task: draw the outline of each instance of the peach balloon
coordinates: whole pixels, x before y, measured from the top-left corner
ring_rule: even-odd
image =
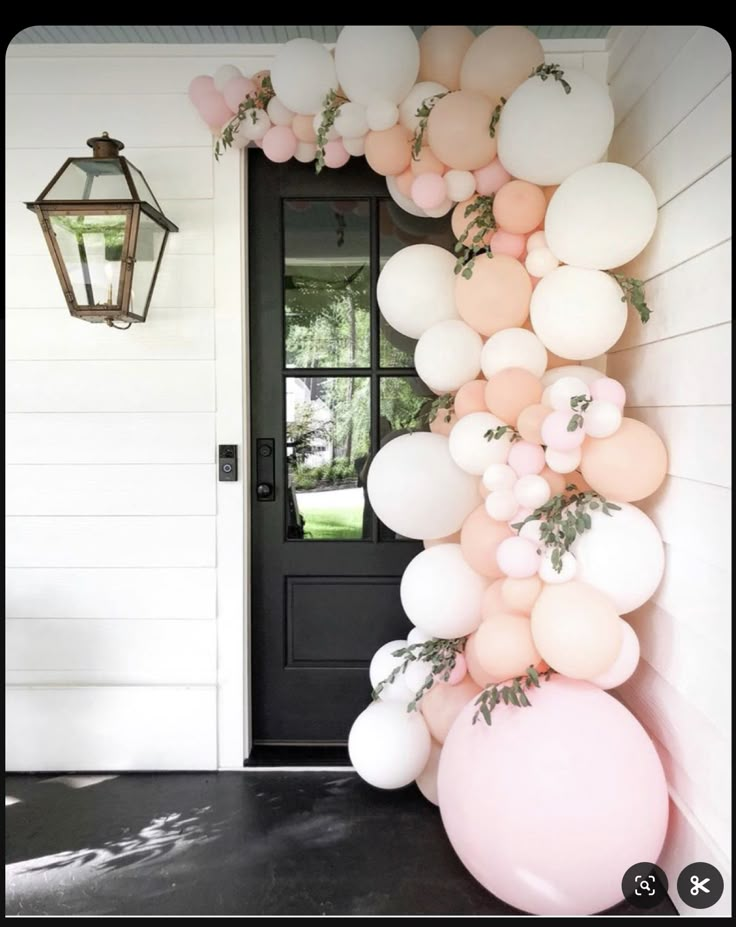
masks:
[[[313,126],[314,116],[306,115],[296,115],[293,120],[291,127],[297,139],[303,142],[312,143],[316,143],[316,133]]]
[[[513,180],[500,188],[495,196],[493,206],[494,216],[499,226],[506,231],[516,234],[523,234],[531,232],[539,225],[544,216],[546,208],[546,201],[542,189],[536,185],[520,180]]]
[[[566,485],[569,485],[566,475],[558,473],[546,466],[539,475],[543,477],[547,481],[550,486],[552,496],[557,495],[564,492]]]
[[[438,806],[438,799],[437,778],[442,745],[432,739],[429,759],[424,769],[416,779],[415,782],[419,790],[425,798],[433,804]]]
[[[449,413],[449,421],[447,420],[448,416],[448,411],[445,407],[440,407],[437,412],[434,418],[430,421],[429,426],[431,432],[443,435],[448,436],[453,426],[457,420],[457,416],[455,415],[454,411]]]
[[[546,585],[532,608],[531,627],[535,644],[544,660],[564,675],[577,679],[588,679],[603,673],[611,667],[620,652],[623,635],[623,625],[610,598],[598,590],[582,582],[572,580],[565,583]]]
[[[457,419],[474,412],[488,412],[485,401],[485,393],[486,383],[485,379],[478,379],[469,382],[460,387],[455,395],[454,404],[454,409]]]
[[[526,244],[526,240],[525,236],[511,233],[500,229],[491,236],[490,243],[491,249],[494,255],[506,255],[519,260],[525,252]]]
[[[503,574],[498,565],[496,554],[498,546],[505,540],[514,534],[506,523],[493,520],[487,513],[483,504],[473,511],[462,525],[460,545],[464,557],[473,570],[490,579],[499,579]]]
[[[411,158],[411,135],[402,125],[398,124],[389,129],[381,131],[369,131],[365,137],[365,158],[369,165],[375,172],[384,176],[401,174],[410,164]]]
[[[467,676],[463,681],[454,686],[444,682],[435,683],[428,693],[424,695],[419,703],[422,714],[432,737],[439,743],[443,743],[454,721],[468,702],[478,696],[481,690],[480,686],[473,681],[472,677]]]
[[[580,361],[576,361],[563,358],[553,353],[548,350],[548,359],[547,370],[562,366],[573,366],[580,365]]]
[[[409,167],[396,177],[396,181],[397,187],[400,193],[407,197],[411,197],[411,190],[415,177],[415,175],[410,167]]]
[[[553,410],[549,407],[541,404],[538,397],[533,403],[527,406],[519,413],[516,423],[517,429],[524,440],[531,443],[542,444],[541,431],[541,426],[544,420]]]
[[[423,544],[425,549],[444,544],[460,543],[460,532],[457,532],[452,535],[436,539],[424,539]]]
[[[553,185],[551,186],[544,186],[541,188],[544,194],[547,205],[556,191],[560,185]]]
[[[507,580],[503,578],[494,581],[488,586],[483,596],[481,607],[482,620],[485,620],[497,614],[509,611],[509,606],[506,602],[503,596],[503,585]]]
[[[586,492],[591,490],[592,488],[587,481],[579,471],[572,471],[572,472],[560,475],[565,482],[565,485],[576,485],[576,491]]]
[[[503,329],[519,327],[528,317],[532,291],[531,280],[523,265],[512,257],[501,254],[489,260],[476,260],[472,275],[469,279],[460,274],[455,277],[455,302],[461,318],[481,335],[490,336]]]
[[[453,233],[456,239],[460,240],[465,235],[467,244],[473,239],[478,230],[477,224],[475,220],[476,212],[472,213],[466,217],[466,211],[468,207],[476,203],[478,196],[473,196],[457,204],[453,210],[451,218],[451,224]],[[490,230],[484,234],[483,240],[483,244],[489,244],[493,232]]]
[[[490,684],[492,684],[493,680],[480,664],[476,651],[475,644],[475,634],[478,632],[474,632],[467,637],[464,654],[470,679],[481,689]]]
[[[417,157],[412,156],[410,165],[410,169],[415,176],[427,173],[434,173],[442,175],[446,172],[446,167],[428,147],[422,147]]]
[[[665,479],[668,461],[666,448],[660,437],[647,425],[637,420],[624,417],[616,433],[604,438],[587,438],[584,443],[580,471],[593,489],[609,499],[627,502],[633,502],[646,498],[656,491]]]
[[[437,100],[430,112],[427,127],[428,144],[436,156],[451,169],[473,171],[486,165],[496,157],[496,140],[491,138],[488,130],[495,103],[480,94],[464,91],[455,91]]]
[[[419,39],[420,62],[418,81],[436,81],[451,90],[457,90],[460,86],[460,72],[465,54],[475,38],[473,32],[466,26],[430,26]]]
[[[540,661],[540,656],[535,646],[531,630],[531,622],[527,617],[506,612],[495,616],[481,623],[475,634],[474,648],[480,666],[494,682],[501,682],[523,674],[529,666],[534,666]]]
[[[543,388],[540,380],[527,370],[520,368],[506,368],[491,376],[485,387],[485,402],[488,409],[501,420],[518,428],[517,422],[521,422],[521,417],[526,413],[529,419],[528,410],[536,408],[541,398]],[[539,443],[536,434],[530,439],[519,429],[523,439],[535,444]],[[552,410],[539,406],[544,412],[544,417]],[[540,412],[540,424],[542,416]]]
[[[501,164],[497,157],[487,165],[473,172],[475,181],[476,191],[479,195],[486,195],[495,194],[501,187],[512,179],[510,175]]]
[[[501,581],[501,596],[508,609],[526,615],[530,615],[534,604],[542,591],[542,580],[537,576],[519,579],[509,577]]]
[[[540,42],[535,34],[523,26],[493,26],[480,34],[474,41],[464,57],[460,74],[460,86],[465,90],[471,90],[483,94],[496,103],[501,97],[508,98],[514,90],[527,80],[532,71],[544,62],[544,51]]]

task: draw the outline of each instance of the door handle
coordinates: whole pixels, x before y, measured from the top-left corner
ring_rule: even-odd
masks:
[[[256,458],[255,469],[256,497],[258,501],[273,501],[275,497],[275,444],[274,439],[266,438],[258,438],[256,442]]]

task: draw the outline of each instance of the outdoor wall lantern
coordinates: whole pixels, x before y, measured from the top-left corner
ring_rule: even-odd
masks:
[[[92,157],[68,158],[36,200],[25,205],[37,214],[71,315],[92,322],[104,322],[113,327],[129,328],[132,322],[145,322],[168,234],[179,230],[164,214],[140,170],[119,154],[125,145],[105,133],[86,142],[93,152]],[[128,325],[115,325],[116,320]]]

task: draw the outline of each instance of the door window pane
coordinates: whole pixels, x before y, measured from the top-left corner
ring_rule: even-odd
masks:
[[[370,445],[370,381],[368,377],[346,377],[328,378],[315,376],[307,378],[290,377],[286,379],[286,433],[288,481],[286,522],[288,538],[308,540],[357,540],[371,537],[371,518],[365,488]]]
[[[368,201],[286,200],[283,207],[284,254],[285,366],[291,368],[366,367],[370,365],[370,212]]]

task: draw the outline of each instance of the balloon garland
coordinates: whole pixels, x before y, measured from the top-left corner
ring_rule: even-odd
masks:
[[[191,82],[188,95],[216,136],[215,154],[256,143],[273,162],[295,159],[333,170],[363,154],[399,206],[417,217],[452,214],[455,254],[429,244],[410,245],[389,258],[378,280],[377,299],[386,323],[415,342],[416,373],[436,394],[429,431],[397,436],[378,451],[368,472],[367,489],[373,512],[396,534],[425,542],[400,581],[401,604],[414,627],[407,638],[380,647],[369,666],[374,701],[355,719],[348,748],[356,772],[377,788],[394,789],[414,783],[440,809],[449,840],[473,876],[503,901],[535,914],[593,914],[621,901],[621,877],[634,862],[656,861],[664,841],[669,803],[663,769],[651,741],[628,709],[606,693],[631,678],[639,659],[639,640],[625,616],[652,598],[664,572],[664,547],[656,526],[634,503],[654,494],[666,477],[667,452],[659,436],[645,424],[624,416],[626,388],[588,363],[609,351],[622,335],[630,302],[645,323],[650,316],[641,281],[613,272],[635,258],[650,241],[658,217],[655,196],[643,177],[627,166],[602,161],[613,134],[613,109],[607,89],[581,70],[545,63],[542,45],[525,27],[495,26],[476,37],[465,26],[432,26],[417,41],[408,26],[345,26],[332,53],[311,39],[295,39],[279,49],[271,70],[246,78],[230,64]]]

